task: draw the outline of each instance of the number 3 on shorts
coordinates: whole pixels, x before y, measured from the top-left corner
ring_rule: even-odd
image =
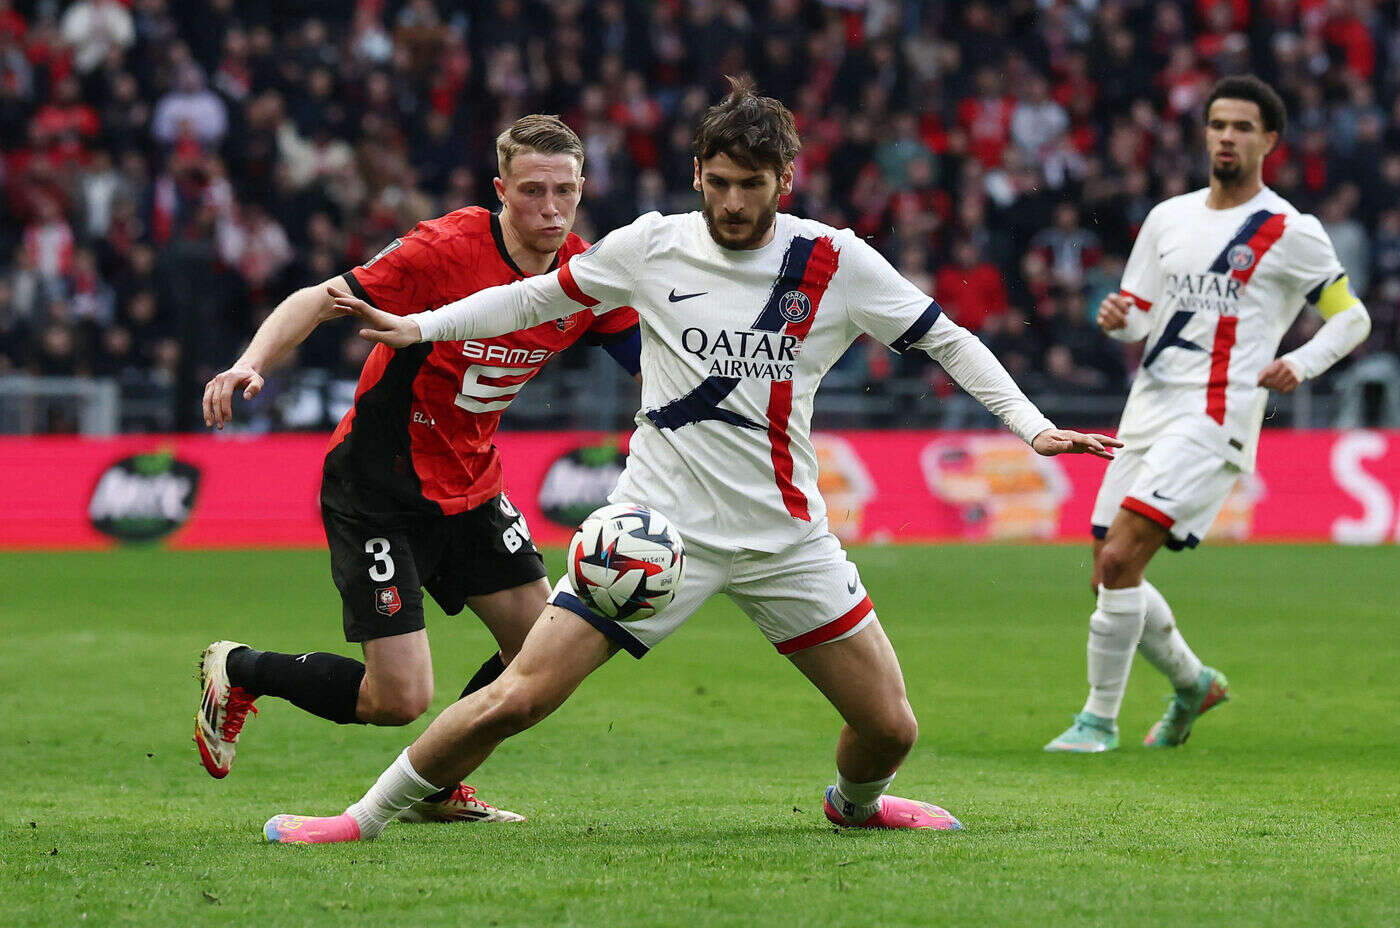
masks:
[[[381,582],[389,580],[394,576],[395,570],[394,562],[388,553],[390,548],[390,543],[385,537],[377,537],[368,540],[364,546],[364,551],[373,556],[375,562],[368,570],[369,577],[376,582]]]

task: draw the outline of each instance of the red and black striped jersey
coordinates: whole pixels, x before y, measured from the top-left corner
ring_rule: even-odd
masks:
[[[504,409],[546,361],[581,339],[602,345],[632,337],[638,320],[632,308],[623,307],[598,315],[584,309],[569,317],[490,339],[419,344],[398,350],[377,344],[364,364],[353,405],[333,432],[324,473],[355,487],[355,506],[371,513],[413,511],[451,515],[471,509],[502,492],[500,457],[492,442]],[[505,246],[498,217],[481,207],[468,207],[419,224],[366,263],[343,275],[353,293],[386,312],[403,315],[438,307],[488,287],[511,283],[528,276],[513,262]],[[589,246],[571,233],[556,255],[555,268]]]

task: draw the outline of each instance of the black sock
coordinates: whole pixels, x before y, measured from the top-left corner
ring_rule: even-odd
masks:
[[[267,695],[283,698],[307,712],[340,724],[360,723],[355,713],[365,668],[361,662],[344,656],[321,652],[298,655],[241,648],[230,653],[227,662],[230,682],[257,696]]]
[[[459,696],[460,699],[487,686],[501,675],[505,668],[501,653],[498,651],[485,661],[469,681]]]
[[[501,653],[497,652],[485,661],[469,681],[458,698],[462,698],[485,687],[501,675],[505,668]],[[428,802],[441,802],[450,797],[456,788],[455,784],[426,797],[423,801]]]

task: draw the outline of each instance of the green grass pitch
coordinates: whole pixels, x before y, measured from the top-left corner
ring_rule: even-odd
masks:
[[[955,546],[854,551],[905,671],[922,738],[896,782],[897,792],[942,803],[967,824],[963,834],[834,832],[819,814],[838,723],[833,711],[726,600],[715,601],[642,663],[615,657],[556,716],[505,746],[473,779],[485,797],[531,816],[522,826],[396,826],[371,845],[268,847],[259,826],[273,812],[335,813],[356,797],[427,721],[401,729],[338,728],[271,699],[247,726],[233,774],[220,783],[203,774],[190,738],[198,691],[190,672],[208,640],[229,636],[279,650],[346,649],[324,552],[173,553],[155,549],[96,554],[0,554],[0,923],[11,925],[613,925],[1186,925],[1400,925],[1400,556],[1395,549],[1223,545],[1159,559],[1152,572],[1198,652],[1229,674],[1236,699],[1204,719],[1184,749],[1154,753],[1138,746],[1169,690],[1148,664],[1137,661],[1123,714],[1123,749],[1098,758],[1043,755],[1041,745],[1065,726],[1083,698],[1088,546]],[[441,707],[491,649],[472,618],[430,616]]]

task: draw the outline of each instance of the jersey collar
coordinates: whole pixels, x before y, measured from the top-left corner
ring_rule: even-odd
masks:
[[[493,213],[490,217],[490,226],[493,239],[499,254],[504,263],[515,273],[522,278],[530,276],[519,267],[510,255],[504,240],[499,214]],[[552,262],[546,272],[547,273],[558,268],[560,261],[559,252],[556,252]]]

